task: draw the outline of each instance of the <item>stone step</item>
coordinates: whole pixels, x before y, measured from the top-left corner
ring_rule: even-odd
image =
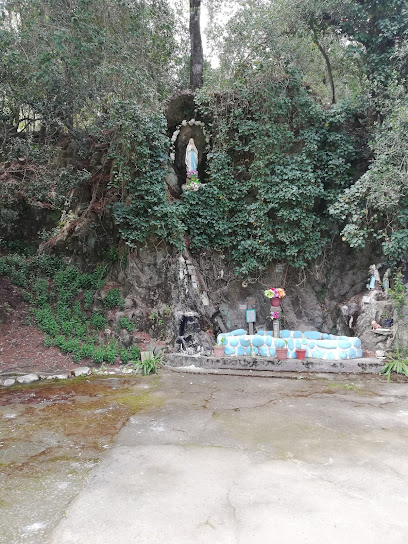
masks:
[[[310,358],[303,360],[292,359],[280,360],[276,358],[264,357],[212,357],[189,355],[178,353],[166,355],[164,363],[172,367],[187,367],[194,366],[199,368],[216,369],[253,370],[264,370],[288,372],[349,373],[357,373],[378,374],[385,363],[377,358],[366,358],[343,360],[330,360],[314,359]]]

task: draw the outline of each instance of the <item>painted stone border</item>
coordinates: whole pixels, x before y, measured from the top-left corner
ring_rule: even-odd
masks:
[[[248,335],[243,328],[229,333],[218,334],[217,345],[224,345],[224,354],[228,356],[249,356],[276,357],[276,348],[288,349],[288,359],[296,359],[296,349],[305,349],[307,358],[330,360],[345,360],[362,358],[361,340],[356,337],[339,336],[315,331],[296,331],[282,330],[279,338],[275,338],[272,331],[259,331],[254,335]]]

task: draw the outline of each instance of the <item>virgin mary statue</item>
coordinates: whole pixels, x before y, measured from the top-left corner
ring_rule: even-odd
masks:
[[[194,138],[190,138],[189,142],[186,149],[186,154],[185,161],[187,172],[189,172],[197,170],[198,162],[198,152],[194,142]]]

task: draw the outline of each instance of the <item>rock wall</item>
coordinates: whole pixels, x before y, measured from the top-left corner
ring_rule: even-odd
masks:
[[[247,329],[245,318],[245,308],[254,307],[257,315],[256,330],[272,330],[272,324],[267,318],[270,311],[270,301],[264,297],[263,292],[268,286],[283,287],[287,295],[282,302],[284,321],[281,328],[302,331],[318,330],[323,333],[344,336],[361,336],[364,349],[375,350],[376,344],[368,341],[371,336],[371,313],[361,306],[368,278],[368,266],[379,259],[368,251],[359,253],[358,259],[350,249],[343,245],[339,246],[307,272],[302,274],[281,264],[271,267],[254,282],[242,281],[235,278],[232,267],[227,265],[223,254],[215,252],[204,252],[196,256],[186,253],[181,255],[163,246],[149,246],[129,254],[125,268],[116,267],[111,277],[123,287],[127,314],[136,324],[138,329],[147,332],[154,338],[166,342],[169,348],[187,353],[210,353],[217,334],[235,329]]]

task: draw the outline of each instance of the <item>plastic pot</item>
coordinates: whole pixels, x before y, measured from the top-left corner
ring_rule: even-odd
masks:
[[[213,355],[216,357],[220,357],[224,356],[224,346],[220,345],[218,345],[213,347]]]
[[[306,356],[306,350],[304,349],[296,349],[296,358],[302,360],[304,360]]]
[[[287,349],[285,348],[276,348],[276,355],[279,360],[283,360],[287,359]]]

